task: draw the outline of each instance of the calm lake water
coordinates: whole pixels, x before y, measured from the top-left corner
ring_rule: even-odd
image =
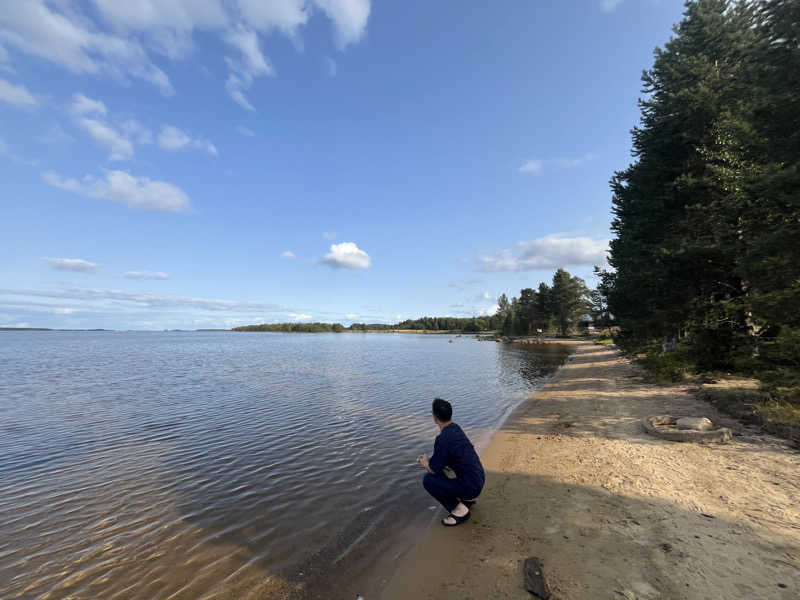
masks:
[[[568,351],[561,345],[541,345],[534,350],[462,337],[394,334],[290,334],[203,332],[0,332],[0,598],[158,598],[267,597],[311,583],[350,577],[377,555],[391,551],[390,535],[422,518],[430,520],[432,503],[420,485],[422,470],[413,463],[418,453],[430,453],[437,430],[430,416],[430,401],[437,395],[454,403],[455,418],[479,446],[505,415],[564,360]]]

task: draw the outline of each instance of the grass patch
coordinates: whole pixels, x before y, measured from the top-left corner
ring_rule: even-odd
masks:
[[[602,345],[609,346],[614,345],[614,341],[613,338],[609,337],[602,337],[600,338],[596,338],[594,339],[594,343],[598,345]]]
[[[733,387],[729,384],[715,385],[705,385],[700,389],[698,396],[722,411],[745,423],[759,426],[769,433],[783,437],[792,441],[794,445],[800,447],[800,405],[777,397],[765,390],[752,387]]]

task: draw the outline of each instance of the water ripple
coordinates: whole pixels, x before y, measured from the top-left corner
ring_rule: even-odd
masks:
[[[419,452],[429,452],[436,430],[429,415],[432,396],[453,400],[457,420],[475,439],[484,435],[565,357],[561,349],[547,355],[462,337],[451,345],[445,336],[361,335],[272,335],[268,334],[4,332],[0,334],[0,477],[0,599],[125,598],[133,599],[204,598],[275,575],[301,579],[313,570],[336,564],[376,533],[388,512],[404,520],[428,503],[419,485],[421,472],[412,463]]]

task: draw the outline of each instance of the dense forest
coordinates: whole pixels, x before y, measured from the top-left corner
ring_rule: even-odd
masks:
[[[571,275],[562,268],[554,273],[551,286],[541,282],[537,289],[529,288],[522,289],[518,298],[514,296],[510,301],[504,293],[498,299],[497,311],[490,316],[460,318],[452,317],[427,317],[405,320],[395,325],[354,323],[347,328],[339,323],[285,323],[250,325],[234,328],[234,331],[290,332],[317,333],[325,332],[413,330],[463,332],[485,332],[494,331],[508,335],[529,335],[539,333],[557,333],[565,335],[584,324],[594,321],[599,325],[607,325],[609,317],[604,298],[598,295],[597,291],[590,293],[583,279]]]
[[[616,342],[625,349],[668,358],[676,365],[689,365],[704,370],[732,370],[756,374],[763,379],[800,385],[800,111],[800,3],[796,0],[764,0],[758,1],[699,0],[687,2],[684,17],[663,49],[656,49],[653,67],[644,72],[640,124],[632,130],[634,163],[612,176],[613,214],[610,270],[601,273],[600,290],[622,329]]]

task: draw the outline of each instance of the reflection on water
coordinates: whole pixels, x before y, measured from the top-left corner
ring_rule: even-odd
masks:
[[[288,585],[317,574],[362,546],[388,512],[401,525],[428,506],[413,457],[430,448],[436,429],[429,415],[431,398],[438,395],[454,402],[456,420],[478,440],[566,357],[562,346],[537,346],[535,350],[462,338],[387,334],[291,335],[284,334],[4,332],[0,334],[0,580],[0,598],[200,598],[222,593],[236,597]]]

